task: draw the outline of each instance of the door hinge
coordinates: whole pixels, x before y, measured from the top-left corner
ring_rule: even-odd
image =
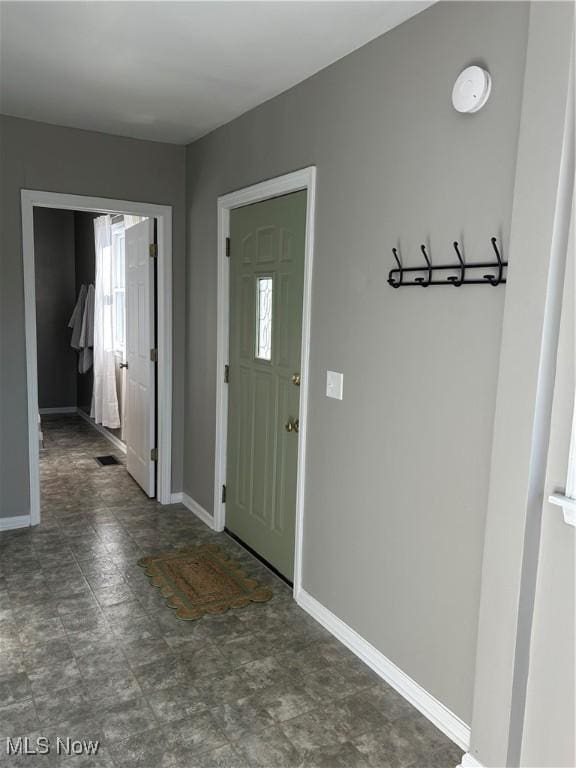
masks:
[[[157,462],[158,460],[158,449],[156,448],[152,448],[150,453],[150,457],[151,461]]]
[[[149,256],[152,258],[157,258],[158,253],[158,249],[157,244],[153,243],[152,242],[149,246]]]
[[[225,254],[227,258],[230,258],[231,246],[231,242],[230,237],[226,237],[225,250]]]
[[[228,364],[227,363],[224,367],[224,383],[228,384],[230,380],[230,368]]]
[[[154,362],[158,362],[158,350],[155,348],[150,350],[150,361]]]
[[[222,485],[222,490],[221,499],[222,503],[225,503],[226,501],[226,484]]]

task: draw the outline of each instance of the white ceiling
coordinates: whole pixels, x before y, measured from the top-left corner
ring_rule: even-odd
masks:
[[[173,2],[0,2],[0,111],[6,114],[57,124],[146,139],[186,144],[294,85],[429,6],[432,2],[363,2],[250,2],[238,1]]]

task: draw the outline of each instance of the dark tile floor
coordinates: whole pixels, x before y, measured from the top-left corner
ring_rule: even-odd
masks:
[[[121,466],[100,468],[93,456],[117,452],[86,423],[72,416],[44,418],[45,447],[41,460],[43,507],[40,527],[0,534],[0,766],[41,768],[54,765],[129,768],[260,767],[387,768],[455,768],[462,752],[294,603],[290,590],[224,534],[214,534],[181,505],[165,507],[147,499]],[[274,588],[271,602],[192,622],[177,620],[135,562],[143,554],[211,540],[240,559],[248,572]],[[5,737],[38,736],[100,740],[101,746],[96,757],[6,756]]]

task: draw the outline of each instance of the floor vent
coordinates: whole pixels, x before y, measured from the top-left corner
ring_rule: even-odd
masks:
[[[96,461],[97,461],[99,465],[104,466],[118,465],[120,463],[115,456],[111,455],[96,457]]]

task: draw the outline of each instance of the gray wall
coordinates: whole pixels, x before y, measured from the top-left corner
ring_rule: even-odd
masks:
[[[76,286],[76,291],[80,290],[81,284],[95,283],[95,246],[93,221],[100,215],[96,213],[74,212],[75,252]],[[91,368],[86,374],[77,373],[77,405],[86,411],[90,412],[93,384],[93,369]]]
[[[489,236],[497,234],[507,252],[529,11],[525,3],[449,3],[440,3],[287,92],[191,145],[187,152],[188,238],[186,345],[186,412],[184,490],[209,511],[213,509],[216,331],[216,198],[223,193],[312,164],[319,168],[312,308],[310,410],[303,569],[303,587],[466,721],[470,723],[483,538],[503,306],[505,289],[468,288],[395,291],[386,285],[392,247],[399,243],[406,263],[415,262],[419,243],[429,241],[433,260],[451,258],[450,241],[462,237],[467,260],[484,260],[490,253]],[[457,115],[449,100],[454,78],[465,65],[485,62],[495,81],[486,109],[474,116]],[[327,368],[345,373],[344,400],[338,403],[323,397]]]
[[[27,419],[23,280],[21,240],[20,193],[22,188],[89,195],[169,205],[173,206],[173,303],[174,408],[173,425],[173,491],[181,490],[184,386],[184,308],[185,272],[184,249],[185,149],[178,146],[132,139],[61,127],[3,116],[0,120],[0,259],[1,290],[0,311],[0,359],[10,362],[2,365],[0,375],[1,428],[0,433],[0,451],[2,458],[0,473],[0,517],[22,516],[29,512],[28,450],[26,429],[21,428]]]
[[[38,399],[40,408],[76,406],[76,386],[77,354],[70,346],[71,331],[67,326],[75,303],[74,216],[72,212],[50,209],[37,208],[34,212],[34,235],[36,291],[37,356],[38,372]]]

